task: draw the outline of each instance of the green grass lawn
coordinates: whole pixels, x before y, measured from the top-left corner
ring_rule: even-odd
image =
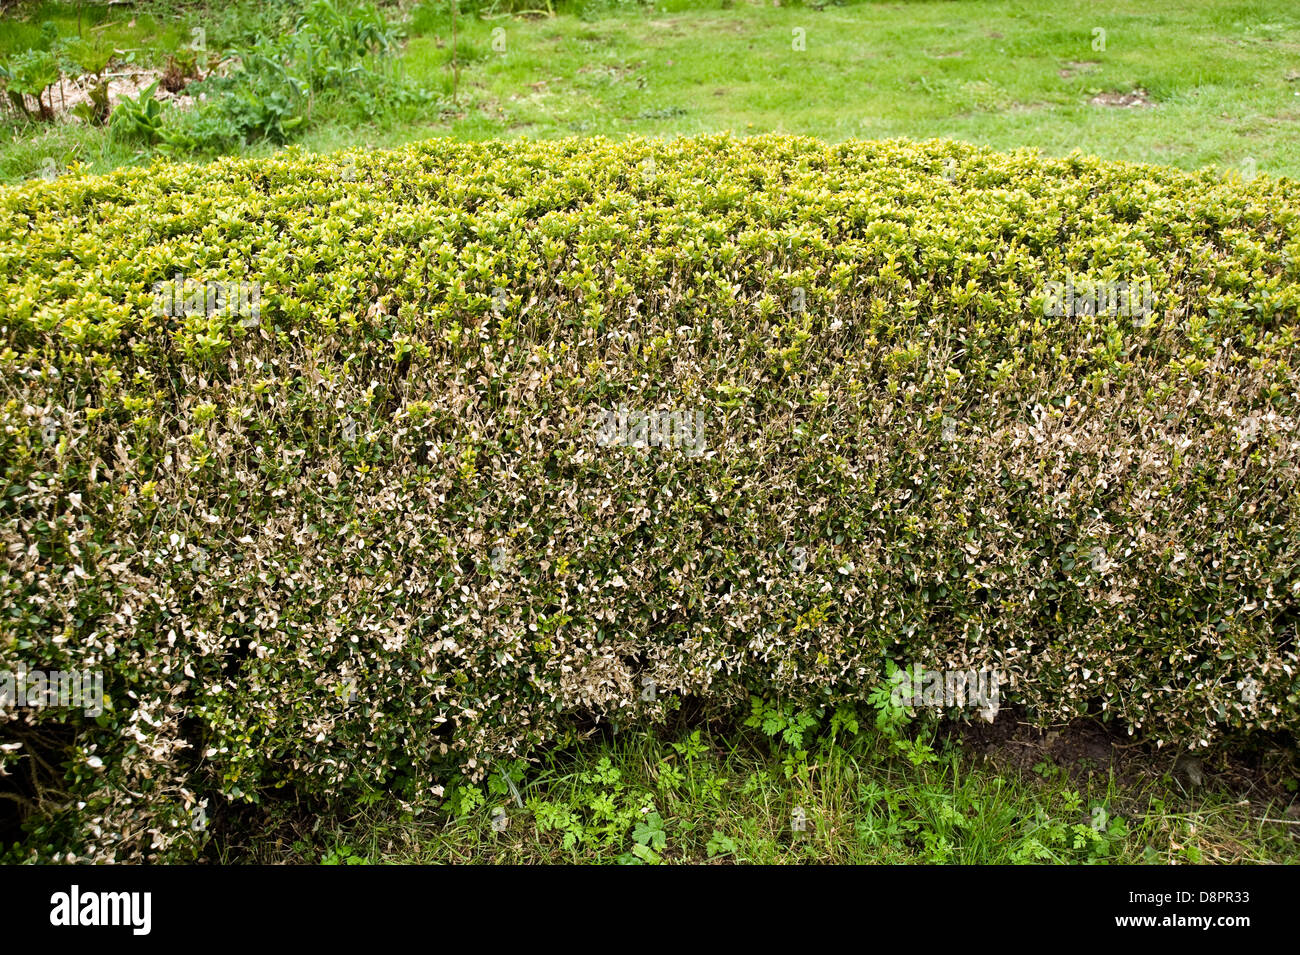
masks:
[[[77,36],[100,41],[122,51],[123,55],[137,53],[145,57],[160,51],[173,50],[188,38],[184,20],[171,10],[163,11],[158,16],[151,12],[131,10],[127,8],[55,2],[22,6],[4,16],[0,28],[0,59],[41,45],[41,24],[48,22],[57,26],[60,36]]]
[[[1094,727],[1043,735],[1025,729],[990,745],[950,737],[928,725],[898,736],[863,725],[789,745],[746,727],[608,736],[509,767],[518,801],[502,776],[491,776],[482,787],[451,792],[442,805],[404,805],[380,795],[316,811],[292,804],[266,805],[237,820],[217,821],[215,861],[273,863],[547,863],[1128,864],[1300,862],[1295,816],[1287,813],[1290,757],[1279,752],[1255,758],[1271,772],[1242,774],[1241,761],[1207,760],[1198,787],[1190,782],[1173,752],[1128,754]]]
[[[793,132],[835,141],[850,138],[954,138],[1005,149],[1032,145],[1054,155],[1077,150],[1110,158],[1194,168],[1212,164],[1276,175],[1300,176],[1300,7],[1284,2],[1058,0],[865,3],[819,9],[742,0],[672,0],[652,6],[577,2],[554,16],[461,16],[458,31],[459,86],[454,101],[450,18],[444,3],[414,7],[402,65],[410,78],[442,95],[431,105],[366,118],[321,108],[301,139],[308,149],[325,151],[360,143],[378,147],[434,136],[481,138],[650,135],[669,136],[707,132]],[[132,147],[111,143],[104,131],[64,127],[52,129],[12,128],[0,150],[0,175],[10,180],[36,175],[45,156],[102,169],[145,158]],[[211,45],[237,32],[240,16],[205,17],[201,8],[183,7],[146,18],[118,8],[96,11],[97,26],[143,60],[184,40],[194,26],[206,24]],[[75,6],[38,4],[0,27],[0,55],[29,43],[43,18],[75,31]],[[1133,94],[1138,89],[1144,106],[1093,105],[1094,97]],[[271,150],[264,144],[247,147],[253,154]]]
[[[955,138],[1003,149],[1034,145],[1056,155],[1078,149],[1105,157],[1192,167],[1254,160],[1258,170],[1289,175],[1300,173],[1300,8],[1281,2],[1226,3],[1220,0],[1114,2],[1085,0],[869,3],[820,10],[740,1],[729,5],[680,1],[631,15],[470,22],[462,33],[473,59],[462,74],[465,116],[441,128],[455,136],[670,135],[720,131],[801,133],[835,141],[850,138]],[[410,40],[406,60],[412,77],[446,85],[448,23],[425,16],[416,19],[424,34]],[[1095,95],[1146,90],[1152,106],[1123,107],[1090,104]],[[1104,50],[1094,49],[1094,29],[1105,30]],[[800,29],[804,48],[793,50]]]

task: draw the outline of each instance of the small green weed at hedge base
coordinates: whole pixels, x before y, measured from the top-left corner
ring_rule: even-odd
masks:
[[[4,765],[25,818],[23,857],[188,858],[203,844],[202,807],[290,788],[307,796],[386,791],[424,797],[604,722],[648,727],[686,705],[702,712],[747,713],[751,696],[778,702],[762,723],[798,734],[797,713],[877,699],[894,669],[1001,674],[1001,697],[1041,723],[1091,713],[1154,742],[1195,750],[1243,730],[1293,735],[1300,724],[1294,643],[1300,587],[1296,484],[1298,228],[1296,184],[932,142],[822,143],[802,138],[717,136],[671,142],[426,143],[398,150],[149,167],[0,189],[0,543],[0,667],[103,671],[107,704],[98,718],[59,708],[4,710]]]

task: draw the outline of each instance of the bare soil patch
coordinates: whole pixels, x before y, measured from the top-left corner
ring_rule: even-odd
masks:
[[[1148,92],[1143,89],[1139,88],[1126,93],[1112,92],[1106,92],[1096,95],[1088,102],[1092,105],[1121,108],[1147,108],[1156,106]]]

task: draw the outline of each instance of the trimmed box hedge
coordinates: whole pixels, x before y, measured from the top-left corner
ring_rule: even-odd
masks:
[[[1235,730],[1296,733],[1300,546],[1297,512],[1297,305],[1300,301],[1300,195],[1294,183],[928,142],[844,143],[774,136],[625,142],[424,143],[398,151],[165,165],[0,189],[0,667],[103,671],[107,704],[98,718],[58,708],[7,710],[0,719],[2,784],[28,807],[26,855],[90,859],[186,858],[200,847],[203,800],[258,799],[278,786],[318,795],[384,789],[413,797],[603,722],[652,723],[689,699],[719,713],[759,695],[810,706],[864,700],[893,665],[1004,672],[1002,699],[1043,722],[1092,713],[1157,742],[1200,748]],[[1116,307],[1115,289],[1140,289],[1149,307]]]

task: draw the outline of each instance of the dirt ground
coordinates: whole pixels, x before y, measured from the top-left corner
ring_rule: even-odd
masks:
[[[164,71],[158,69],[118,67],[107,72],[109,107],[110,111],[124,98],[136,99],[149,86],[163,77]],[[91,90],[95,84],[92,77],[85,76],[77,78],[65,78],[59,83],[54,84],[46,93],[46,99],[51,102],[56,118],[72,122],[83,121],[72,112],[78,104],[89,103]],[[193,98],[183,92],[173,93],[165,89],[160,83],[153,94],[158,101],[187,108],[193,104]]]
[[[962,740],[964,750],[995,765],[1031,772],[1045,763],[1066,773],[1071,778],[1082,782],[1094,775],[1113,772],[1118,782],[1127,786],[1169,774],[1175,783],[1190,792],[1213,782],[1251,801],[1291,803],[1286,816],[1300,820],[1300,800],[1285,788],[1282,781],[1296,774],[1295,753],[1281,744],[1256,743],[1249,747],[1219,747],[1200,757],[1137,741],[1097,721],[1082,719],[1042,729],[1028,722],[1014,709],[1001,712],[993,724],[978,721],[950,727],[949,734]]]

